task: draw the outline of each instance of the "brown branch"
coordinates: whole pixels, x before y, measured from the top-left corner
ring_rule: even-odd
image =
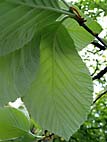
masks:
[[[95,76],[94,75],[99,68],[98,69],[99,63],[98,65],[98,60],[96,58],[96,64],[97,64],[95,69],[93,73],[92,72],[91,76]]]
[[[85,23],[80,23],[82,27],[92,35],[99,41],[103,44],[104,48],[107,48],[107,46],[103,41],[98,35],[99,34],[94,33]]]
[[[93,105],[94,104],[103,96],[107,93],[107,90],[105,91],[101,94],[97,96],[97,98],[93,101]]]
[[[92,44],[97,47],[101,50],[105,50],[106,49],[105,46],[102,45],[95,41],[94,41],[90,44]]]
[[[99,78],[103,77],[103,75],[107,73],[107,67],[104,68],[104,69],[100,71],[97,75],[92,78],[92,80],[101,79]]]
[[[74,19],[78,22],[80,26],[81,26],[92,35],[99,41],[100,41],[100,44],[101,42],[104,47],[103,48],[105,50],[104,48],[107,48],[107,46],[103,41],[98,35],[99,34],[95,33],[85,24],[86,20],[82,17],[81,16],[77,9],[71,6],[70,8],[69,6],[69,12],[76,14],[75,15]],[[102,48],[101,46],[99,47]],[[98,44],[98,46],[99,46],[99,45]]]
[[[101,127],[91,127],[86,129],[90,129],[88,130],[92,129],[103,129],[103,126],[99,126]]]
[[[69,8],[69,4],[64,0],[61,1]]]

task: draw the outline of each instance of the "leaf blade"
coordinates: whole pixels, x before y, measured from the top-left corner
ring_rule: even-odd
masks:
[[[0,34],[0,56],[3,56],[12,52],[16,50],[24,47],[27,43],[31,41],[37,31],[41,31],[40,30],[54,21],[60,16],[60,13],[55,12],[48,10],[48,8],[41,0],[41,4],[35,3],[33,3],[33,6],[39,6],[38,8],[34,7],[30,7],[30,3],[28,3],[32,1],[26,2],[22,2],[26,4],[27,2],[27,6],[22,4],[23,3],[17,4],[16,4],[10,0],[8,1],[4,1],[4,5],[3,9],[0,10]],[[42,5],[45,9],[41,8]],[[2,2],[0,5],[1,6],[2,6]],[[50,5],[51,7],[54,5]]]
[[[29,134],[30,126],[29,121],[26,116],[22,112],[18,110],[13,108],[6,107],[4,108],[0,108],[0,140],[7,140],[12,139],[23,136],[23,135],[28,134]]]
[[[40,37],[39,35],[35,35],[35,38],[30,42],[23,48],[8,55],[9,56],[0,57],[0,67],[1,65],[0,72],[0,106],[4,106],[6,104],[10,101],[15,101],[17,98],[22,97],[25,95],[29,87],[33,80],[34,76],[36,76],[36,73],[39,67],[39,51],[40,41]]]
[[[69,139],[70,136],[76,131],[86,118],[86,114],[88,113],[92,100],[92,83],[86,67],[85,67],[76,50],[73,42],[66,30],[61,24],[51,26],[42,39],[41,47],[40,62],[41,60],[40,70],[37,76],[38,76],[32,84],[32,86],[28,94],[24,99],[25,104],[35,120],[41,125],[43,129],[47,129],[60,136],[64,137],[65,139]]]
[[[71,37],[74,41],[74,43],[76,47],[77,50],[79,51],[83,49],[84,48],[93,41],[95,37],[93,36],[88,32],[73,19],[66,19],[68,20],[64,21],[64,24],[68,31]],[[101,26],[95,21],[91,20],[93,19],[87,18],[87,20],[86,25],[94,32],[99,34],[102,30]]]

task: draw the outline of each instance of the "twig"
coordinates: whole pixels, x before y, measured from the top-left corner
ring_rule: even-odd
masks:
[[[93,102],[94,105],[102,96],[104,96],[107,92],[107,90],[105,91],[101,94],[98,96],[97,97]]]
[[[92,78],[93,80],[100,79],[106,72],[107,74],[107,67],[104,68],[104,69],[100,71],[97,75]]]
[[[68,9],[69,7],[68,3],[64,0],[61,1],[67,6]]]
[[[99,43],[103,43],[102,44],[106,49],[107,47],[107,46],[103,41],[98,35],[99,34],[95,33],[85,24],[86,20],[81,16],[79,12],[76,8],[71,6],[70,8],[69,6],[69,11],[70,13],[74,13],[75,15],[74,19],[78,22],[80,26],[81,26],[92,35],[99,41],[101,42]]]
[[[86,24],[82,23],[79,24],[92,35],[97,39],[99,40],[97,41],[100,41],[103,45],[105,47],[103,47],[105,51],[105,48],[107,48],[107,46],[103,41],[98,35],[99,34],[94,33]],[[101,46],[100,45],[100,47],[101,47]]]
[[[94,41],[90,44],[92,44],[97,47],[101,50],[105,50],[106,49],[105,46],[102,45],[95,41]]]
[[[103,129],[103,126],[99,126],[101,127],[93,127],[87,128],[88,130],[95,129]]]
[[[94,36],[105,46],[103,47],[107,48],[107,46],[103,40],[97,35],[98,36]]]
[[[98,69],[99,63],[98,65],[98,60],[96,58],[96,67],[94,71],[91,75],[91,76],[95,76],[94,75]]]

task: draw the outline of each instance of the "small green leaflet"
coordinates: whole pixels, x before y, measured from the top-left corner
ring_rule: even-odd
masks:
[[[26,135],[31,135],[30,137],[34,138],[33,137],[33,136],[30,132],[30,124],[28,119],[22,112],[18,110],[13,108],[6,107],[4,108],[0,108],[0,141],[6,140],[13,139]]]
[[[37,76],[33,82],[31,88],[28,92],[28,95],[24,97],[24,101],[30,113],[37,123],[44,129],[46,129],[68,140],[70,137],[79,127],[85,120],[88,113],[90,109],[90,106],[92,102],[92,90],[93,92],[92,82],[86,67],[79,56],[75,48],[73,40],[72,40],[64,26],[59,23],[55,23],[57,24],[54,24],[49,27],[43,32],[46,33],[42,36],[42,40],[40,46],[40,70],[37,75]]]
[[[80,50],[84,48],[89,44],[96,38],[93,36],[82,27],[73,19],[70,18],[66,20],[65,19],[64,24],[68,31],[71,37],[74,41],[74,43],[76,47],[77,50]],[[95,21],[94,22],[91,18],[87,18],[87,20],[86,25],[94,32],[99,34],[102,30],[101,26]]]

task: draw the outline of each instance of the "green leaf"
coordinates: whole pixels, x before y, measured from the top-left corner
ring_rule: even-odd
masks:
[[[86,24],[94,33],[99,34],[100,34],[100,33],[102,30],[102,28],[100,24],[91,18],[88,17],[87,20]]]
[[[53,8],[51,7],[55,8],[59,8],[58,1],[59,0],[53,0],[55,1],[51,0],[38,0],[40,1],[36,0],[23,0],[25,1],[21,0],[16,1],[18,0],[8,0],[6,1],[12,2],[18,4],[20,4],[32,7],[37,7],[35,8],[39,7],[38,8],[48,7],[49,9],[49,7]]]
[[[92,102],[92,82],[86,67],[79,56],[75,48],[73,40],[72,40],[64,26],[59,23],[56,24],[52,25],[51,24],[50,28],[46,29],[45,33],[42,37],[42,39],[40,49],[40,70],[37,75],[37,77],[33,82],[31,88],[28,92],[28,94],[24,99],[25,104],[27,107],[31,115],[42,128],[50,131],[58,135],[63,137],[68,140],[72,134],[76,131],[86,118],[88,111],[89,113],[90,106]]]
[[[13,108],[6,107],[4,108],[0,108],[0,140],[5,140],[12,139],[23,136],[27,134],[32,136],[33,137],[30,133],[30,126],[29,121],[26,116],[22,112],[18,110]]]
[[[77,50],[81,50],[82,49],[92,42],[93,41],[95,37],[93,36],[82,27],[73,19],[69,19],[71,18],[67,19],[64,23],[64,24],[66,27],[71,37],[74,41],[74,43],[76,47]],[[91,18],[88,18],[86,24],[92,31],[99,34],[102,30],[101,26],[95,21],[91,20]]]
[[[34,142],[34,139],[36,142],[36,138],[35,138],[30,134],[28,134],[21,137],[13,139],[15,138],[13,138],[10,140],[6,140],[4,141],[5,140],[1,141],[0,142]]]
[[[5,0],[0,2],[0,56],[2,56],[14,51],[17,49],[21,48],[29,42],[33,38],[35,33],[51,23],[57,19],[60,15],[60,13],[59,13],[54,10],[58,5],[57,4],[57,0],[54,1],[48,0],[46,4],[45,1],[39,0],[39,3],[37,0],[37,3],[32,1],[33,0],[22,2],[21,0],[17,1],[7,0]],[[48,6],[46,5],[47,3],[48,5]],[[51,9],[52,7],[53,9]]]
[[[39,35],[35,35],[31,42],[30,42],[23,48],[8,55],[3,57],[0,57],[0,106],[5,106],[3,105],[9,102],[9,101],[13,101],[17,99],[18,97],[22,97],[22,96],[26,95],[28,89],[33,80],[36,75],[36,73],[39,67],[39,51],[40,41],[40,37]]]

